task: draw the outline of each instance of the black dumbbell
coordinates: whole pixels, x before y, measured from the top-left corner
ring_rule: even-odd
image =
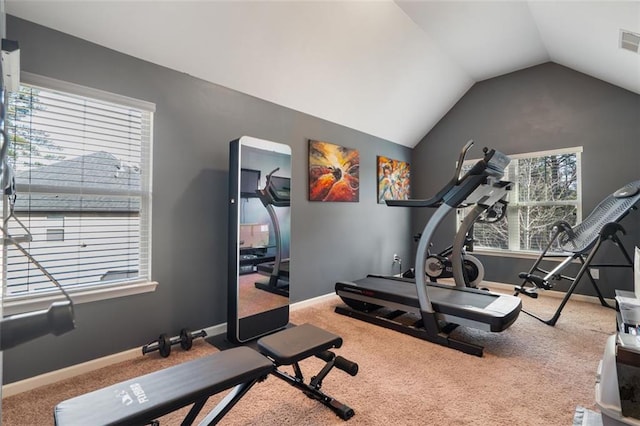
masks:
[[[153,341],[146,345],[142,347],[142,355],[153,352],[157,350],[162,357],[169,357],[171,350],[171,344],[172,346],[171,339],[164,333],[159,336],[157,340]]]
[[[157,350],[162,357],[168,357],[171,352],[171,346],[179,344],[185,350],[191,350],[193,339],[207,336],[206,332],[202,330],[196,333],[192,333],[184,327],[179,334],[181,335],[170,338],[164,333],[160,335],[158,339],[142,347],[142,351],[143,355]]]
[[[188,329],[183,328],[180,333],[180,339],[179,341],[182,349],[187,351],[191,349],[192,345],[193,339],[203,337],[203,338],[207,336],[206,332],[203,330],[195,333],[191,333]]]

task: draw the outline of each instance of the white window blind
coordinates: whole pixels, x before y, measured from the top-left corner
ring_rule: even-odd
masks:
[[[15,172],[17,194],[14,206],[14,214],[28,229],[32,237],[29,243],[24,237],[22,244],[67,290],[97,288],[151,280],[151,235],[150,230],[152,125],[154,106],[145,102],[36,76],[25,76],[19,91],[10,95],[6,123],[11,143],[8,157]],[[8,300],[13,296],[36,295],[56,290],[52,283],[11,244],[4,248],[4,295]],[[9,232],[19,239],[26,233],[14,219],[8,218],[10,203],[4,202],[4,215]]]

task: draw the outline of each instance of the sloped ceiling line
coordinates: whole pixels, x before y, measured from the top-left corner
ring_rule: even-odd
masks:
[[[640,2],[636,1],[467,1],[376,1],[298,2],[155,1],[5,0],[7,13],[130,55],[245,93],[409,147],[415,146],[475,82],[539,64],[550,60],[640,94],[640,56],[616,47],[620,28],[640,33]]]

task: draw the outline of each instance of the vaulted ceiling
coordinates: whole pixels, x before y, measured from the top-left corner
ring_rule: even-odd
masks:
[[[415,146],[474,83],[548,61],[557,63],[640,94],[640,54],[620,48],[621,29],[640,34],[640,1],[634,1],[356,1],[146,1],[6,0],[7,13],[87,40],[112,49],[281,105],[410,147]]]

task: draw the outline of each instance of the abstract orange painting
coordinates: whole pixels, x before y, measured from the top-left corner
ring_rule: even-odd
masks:
[[[405,200],[409,198],[410,190],[410,168],[409,163],[392,159],[382,156],[378,156],[377,171],[378,203],[384,203],[384,200]]]
[[[340,202],[359,202],[359,153],[356,149],[347,148],[327,142],[322,141],[309,140],[309,201]]]

